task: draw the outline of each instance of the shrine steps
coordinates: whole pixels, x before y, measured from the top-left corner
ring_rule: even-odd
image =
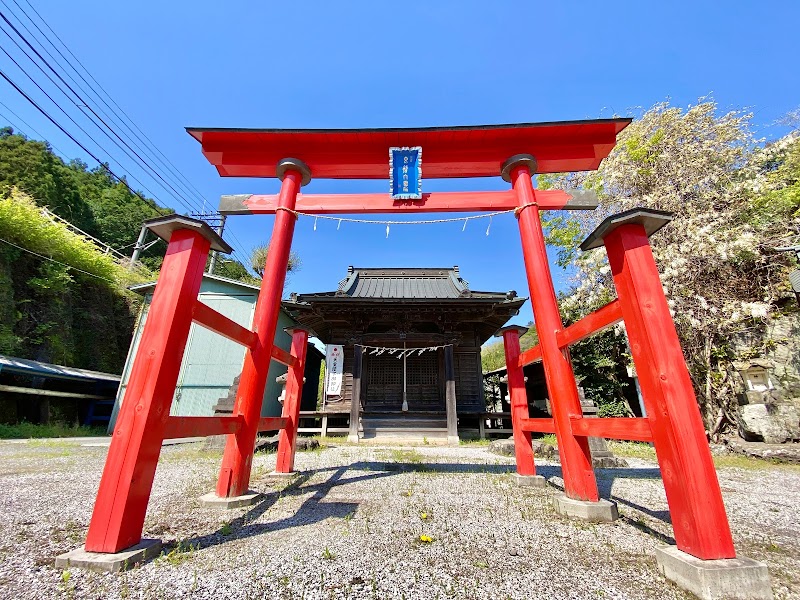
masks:
[[[447,441],[447,427],[446,416],[437,414],[404,416],[403,414],[391,414],[362,416],[361,420],[362,440],[384,440],[389,441],[393,439],[404,441]]]

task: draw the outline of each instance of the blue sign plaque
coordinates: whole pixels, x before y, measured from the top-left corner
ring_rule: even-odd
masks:
[[[405,199],[418,200],[422,199],[422,149],[420,145],[416,147],[390,147],[389,152],[390,180],[390,191],[392,199]]]

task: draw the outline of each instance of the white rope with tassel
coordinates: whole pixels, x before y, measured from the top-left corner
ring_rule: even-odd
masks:
[[[447,344],[424,347],[406,348],[374,346],[359,344],[354,344],[354,346],[358,346],[364,349],[367,354],[373,356],[379,356],[384,354],[388,354],[399,359],[405,356],[421,355],[426,352],[434,351],[448,347],[453,346],[453,344]]]
[[[455,222],[463,222],[462,232],[466,229],[467,222],[472,220],[488,218],[489,222],[486,232],[488,236],[493,217],[506,214],[513,213],[518,217],[521,211],[532,206],[537,206],[537,203],[529,203],[516,208],[494,212],[463,217],[423,220],[408,221],[392,220],[360,219],[307,213],[290,209],[285,207],[279,207],[275,210],[283,210],[291,213],[297,218],[304,216],[314,216],[314,230],[316,230],[316,224],[318,219],[325,219],[337,222],[337,231],[343,222],[365,224],[387,225],[386,233],[388,238],[390,225],[422,225],[437,224]]]

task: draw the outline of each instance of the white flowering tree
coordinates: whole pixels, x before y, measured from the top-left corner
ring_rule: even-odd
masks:
[[[730,362],[737,359],[729,339],[739,331],[760,327],[776,311],[794,306],[787,275],[795,259],[773,249],[794,240],[798,233],[800,200],[800,140],[795,132],[768,146],[752,138],[749,115],[737,110],[718,116],[715,102],[703,101],[685,110],[662,103],[650,109],[620,134],[617,146],[596,172],[538,177],[538,187],[581,187],[597,191],[602,205],[594,212],[557,213],[545,221],[549,243],[559,247],[559,263],[574,274],[573,288],[562,304],[565,314],[587,313],[615,295],[605,252],[600,250],[579,254],[576,247],[606,216],[638,206],[672,211],[676,219],[651,239],[653,250],[708,428],[715,433],[725,419],[736,422],[733,406],[735,386],[729,374]]]

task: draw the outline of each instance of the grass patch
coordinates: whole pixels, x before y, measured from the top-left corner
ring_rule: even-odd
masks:
[[[546,445],[557,446],[557,439],[555,434],[546,434],[541,437],[536,439]]]
[[[650,444],[641,442],[619,441],[608,440],[608,446],[614,455],[619,457],[638,458],[650,459],[655,460],[656,458],[655,450]]]
[[[740,468],[753,470],[766,469],[783,469],[796,471],[800,471],[800,465],[756,458],[738,454],[726,454],[724,455],[714,455],[713,459],[716,467]]]
[[[157,561],[167,563],[173,566],[176,566],[191,558],[193,554],[200,549],[200,544],[188,544],[181,540],[171,548],[169,552],[163,552]]]
[[[216,460],[220,458],[222,454],[221,450],[206,448],[203,442],[190,442],[163,447],[161,452],[159,462],[171,463],[187,461],[213,459]]]
[[[718,468],[737,468],[753,470],[774,468],[800,471],[800,465],[784,463],[745,456],[738,454],[713,455],[714,464]],[[608,446],[615,456],[622,457],[656,460],[655,450],[650,444],[641,442],[618,441],[608,440]]]
[[[393,449],[390,453],[391,459],[395,462],[401,463],[420,464],[423,462],[423,455],[418,451],[414,449]]]
[[[0,424],[0,439],[30,439],[53,438],[84,437],[89,437],[106,436],[106,427],[96,427],[78,426],[55,423],[53,424],[34,424],[26,422],[22,422],[14,425]]]
[[[474,439],[459,439],[459,446],[468,446],[466,447],[475,446],[482,447],[487,446],[491,443],[491,439]]]

